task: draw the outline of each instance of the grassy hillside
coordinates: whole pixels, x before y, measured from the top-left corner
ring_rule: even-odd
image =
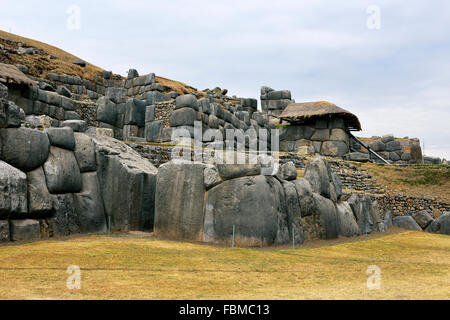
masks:
[[[366,169],[377,179],[377,183],[383,186],[389,194],[402,193],[409,196],[426,197],[449,203],[450,203],[450,166],[446,165],[416,165],[400,167],[399,166],[372,164],[367,163],[361,166]]]
[[[196,244],[164,241],[142,236],[122,236],[118,237],[90,236],[62,241],[45,241],[29,244],[0,247],[0,299],[234,299],[450,299],[450,237],[419,232],[396,233],[391,230],[391,234],[366,240],[362,237],[338,244],[324,246],[324,241],[293,251],[289,249],[236,249],[222,248]],[[68,290],[66,286],[68,265],[78,265],[81,269],[81,290]],[[381,269],[381,290],[367,290],[367,267],[375,265]]]
[[[78,59],[85,60],[81,57],[78,57],[58,48],[39,41],[23,37],[0,30],[0,43],[8,48],[18,49],[20,44],[26,47],[34,47],[38,49],[40,53],[33,55],[15,55],[11,54],[7,56],[0,55],[0,62],[11,64],[22,64],[28,66],[30,70],[30,75],[41,78],[46,78],[47,74],[51,72],[61,74],[67,74],[80,77],[83,79],[93,80],[94,76],[100,75],[103,69],[88,62],[85,68],[73,64],[72,61]],[[156,81],[167,87],[180,93],[193,93],[195,89],[181,82],[156,76]]]

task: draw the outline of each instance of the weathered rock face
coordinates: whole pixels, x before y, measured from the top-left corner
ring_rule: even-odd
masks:
[[[42,165],[48,157],[50,144],[47,134],[41,131],[22,127],[20,128],[16,128],[0,129],[1,152],[0,159],[15,167],[23,171],[30,171]]]
[[[301,216],[304,217],[313,215],[317,210],[316,204],[314,200],[312,187],[307,179],[301,178],[293,182],[296,189],[299,200]]]
[[[227,180],[245,176],[253,176],[261,174],[261,167],[259,164],[255,165],[251,164],[219,164],[217,166],[219,173],[223,180]]]
[[[366,226],[366,216],[363,210],[363,205],[360,196],[356,194],[352,194],[348,200],[347,202],[352,210],[361,233],[365,234],[367,233]]]
[[[288,181],[291,181],[296,180],[297,176],[297,171],[295,166],[293,162],[288,162],[281,166],[279,174],[281,179]]]
[[[317,220],[319,223],[317,227],[318,231],[317,233],[321,239],[332,239],[337,238],[339,234],[339,230],[338,219],[335,204],[330,200],[315,193],[313,196],[317,206],[317,210],[316,214],[317,216]]]
[[[156,181],[155,212],[155,232],[162,236],[174,239],[180,239],[201,240],[202,236],[204,215],[203,208],[205,188],[204,183],[204,172],[206,165],[202,163],[190,162],[180,160],[176,160],[165,164],[159,168]]]
[[[95,145],[97,166],[97,173],[103,198],[106,215],[111,218],[111,229],[117,231],[140,230],[152,230],[154,219],[155,187],[157,170],[151,163],[144,159],[136,152],[129,147],[115,139],[104,136],[92,136]]]
[[[433,221],[429,226],[427,230],[428,231],[434,233],[450,235],[450,212],[444,212],[441,216]]]
[[[422,231],[422,229],[420,227],[411,216],[398,216],[393,219],[393,224],[394,226],[406,229],[417,231]]]
[[[427,211],[423,210],[424,211],[414,212],[412,216],[419,226],[423,229],[425,229],[433,220],[433,218]]]
[[[40,228],[39,221],[35,220],[11,220],[10,223],[11,241],[27,241],[36,240],[40,239]]]
[[[77,213],[81,233],[86,233],[105,232],[107,228],[107,224],[106,220],[101,192],[96,172],[82,173],[82,183],[83,187],[82,192],[74,194],[74,202]]]
[[[62,128],[46,128],[45,131],[47,134],[51,145],[54,146],[65,149],[72,150],[75,148],[75,141],[73,129],[69,127],[66,127]]]
[[[95,171],[97,168],[95,154],[95,147],[94,143],[90,137],[86,134],[82,133],[74,133],[75,143],[75,147],[74,154],[78,164],[80,172],[86,172]]]
[[[293,182],[284,182],[283,185],[287,210],[287,225],[289,232],[289,240],[293,237],[296,244],[302,244],[305,239],[303,230],[302,215],[302,211],[301,207],[300,202],[303,199],[298,195],[296,187]],[[286,243],[287,241],[283,242]]]
[[[49,191],[48,191],[46,183],[45,175],[42,166],[36,169],[27,173],[28,183],[28,211],[29,215],[34,217],[49,213],[52,209],[52,203]]]
[[[346,237],[350,237],[357,236],[361,234],[361,232],[355,218],[352,210],[350,206],[347,202],[340,202],[336,204],[337,209],[337,213],[339,225],[339,235]]]
[[[279,236],[279,220],[282,220],[285,214],[282,202],[283,193],[283,189],[280,183],[274,177],[255,176],[251,177],[243,177],[226,181],[211,190],[207,193],[206,204],[204,234],[204,241],[211,241],[212,239],[223,240],[227,240],[231,237],[234,225],[236,226],[235,233],[237,242],[249,245],[274,244]]]
[[[51,195],[52,202],[53,208],[53,215],[47,221],[49,226],[50,232],[50,236],[65,236],[80,233],[80,222],[76,211],[74,202],[72,194],[61,194],[59,195]]]
[[[330,198],[330,180],[329,171],[326,163],[321,157],[317,157],[310,160],[305,170],[304,178],[309,181],[314,192],[316,192],[321,195],[327,198]]]
[[[26,174],[4,162],[0,161],[0,219],[6,219],[10,217],[19,217],[25,215],[27,212],[27,179]]]
[[[43,166],[46,178],[48,190],[53,194],[58,194],[78,192],[81,190],[82,186],[81,174],[75,157],[71,151],[52,146],[47,160]]]

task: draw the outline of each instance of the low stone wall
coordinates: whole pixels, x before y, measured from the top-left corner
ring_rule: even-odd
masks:
[[[436,218],[446,211],[450,211],[450,203],[441,202],[429,198],[421,197],[414,197],[408,196],[401,194],[397,194],[392,196],[386,194],[374,197],[378,202],[381,208],[385,211],[390,210],[394,216],[410,215],[424,210],[428,212]]]

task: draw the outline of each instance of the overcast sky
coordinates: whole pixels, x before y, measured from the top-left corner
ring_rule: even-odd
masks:
[[[359,136],[383,135],[391,132],[398,137],[417,137],[425,141],[425,154],[450,158],[450,0],[351,0],[233,1],[198,0],[194,1],[147,1],[129,0],[61,1],[1,0],[0,29],[55,45],[105,69],[124,75],[129,68],[136,68],[140,74],[154,72],[158,75],[181,81],[200,89],[220,87],[229,89],[229,95],[258,98],[260,85],[268,85],[275,89],[290,89],[296,102],[327,100],[356,114],[360,119],[364,130]],[[77,29],[77,11],[73,6],[80,9],[80,23]]]

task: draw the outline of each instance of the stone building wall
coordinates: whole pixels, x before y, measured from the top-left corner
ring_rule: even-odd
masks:
[[[305,154],[313,154],[318,153],[326,156],[337,157],[341,157],[349,152],[350,139],[345,126],[344,122],[342,118],[330,117],[322,117],[301,125],[294,125],[290,124],[284,125],[280,128],[281,132],[280,137],[280,150],[287,152],[299,152]]]

